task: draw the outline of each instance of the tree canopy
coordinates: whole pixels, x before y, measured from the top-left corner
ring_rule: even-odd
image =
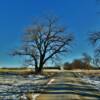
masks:
[[[94,64],[99,67],[100,67],[100,32],[94,32],[89,35],[89,40],[94,47],[95,45],[95,52],[94,59],[95,57],[94,61]]]
[[[31,27],[27,28],[27,29],[23,37],[23,41],[21,42],[23,42],[20,49],[18,49],[14,50],[13,55],[22,55],[27,56],[27,60],[26,60],[28,64],[31,64],[35,66],[35,72],[37,73],[41,73],[44,66],[44,64],[48,62],[48,60],[54,60],[59,57],[59,55],[64,53],[65,54],[69,51],[69,47],[70,47],[72,43],[74,38],[73,35],[74,34],[69,33],[66,28],[60,25],[59,26],[59,21],[57,17],[53,16],[47,16],[43,18],[43,19],[36,22],[31,25]]]

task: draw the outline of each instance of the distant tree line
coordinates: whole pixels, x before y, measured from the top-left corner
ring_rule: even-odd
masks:
[[[95,67],[94,63],[94,59],[89,55],[87,53],[83,53],[82,58],[73,60],[71,63],[67,62],[63,63],[65,64],[63,65],[65,70],[79,69],[83,69],[84,71],[84,69],[88,70],[93,69],[99,69],[99,67]]]
[[[89,65],[81,60],[82,59],[76,59],[71,63],[66,62],[64,65],[64,69],[66,70],[79,69],[89,69],[87,70],[92,69],[93,69],[93,66],[91,65]]]
[[[53,69],[54,70],[55,69],[60,70],[61,69],[60,66],[52,66],[48,67],[49,66],[42,68],[46,70],[47,69]]]

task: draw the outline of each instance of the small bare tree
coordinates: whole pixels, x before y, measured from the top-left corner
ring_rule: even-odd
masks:
[[[90,64],[92,60],[92,57],[88,54],[87,53],[83,53],[82,56],[83,56],[82,61],[86,63],[87,65],[91,65]]]
[[[41,73],[44,65],[48,60],[54,60],[59,57],[60,54],[67,53],[69,50],[69,48],[73,40],[73,35],[67,32],[65,28],[59,25],[58,24],[58,18],[53,16],[54,17],[48,16],[46,17],[40,21],[35,22],[37,23],[32,24],[32,26],[27,29],[26,32],[23,37],[23,44],[20,49],[16,49],[13,53],[13,55],[23,55],[27,56],[28,62],[33,65],[34,63],[35,69],[36,74]]]
[[[95,47],[95,53],[94,58],[95,56],[94,63],[95,65],[99,67],[100,65],[100,32],[93,32],[95,33],[91,33],[89,36],[89,39],[92,45],[93,44]]]
[[[92,62],[92,58],[89,54],[85,53],[82,54],[83,58],[82,56],[82,62],[85,63],[85,64],[88,70],[90,67]]]

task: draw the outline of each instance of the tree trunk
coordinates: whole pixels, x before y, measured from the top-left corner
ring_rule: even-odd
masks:
[[[35,67],[35,74],[38,74],[38,67]]]
[[[35,74],[42,74],[43,72],[43,66],[42,64],[39,68],[35,68]]]

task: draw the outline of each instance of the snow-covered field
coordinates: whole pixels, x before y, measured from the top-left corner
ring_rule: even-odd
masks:
[[[81,79],[84,81],[92,85],[92,87],[93,87],[99,90],[100,92],[100,76],[91,76],[93,77],[89,76],[85,76]]]
[[[1,73],[0,78],[0,100],[20,100],[20,97],[24,95],[24,93],[30,93],[30,92],[34,93],[34,91],[41,91],[39,90],[43,91],[41,89],[41,85],[42,87],[45,86],[46,83],[48,83],[48,81],[46,77],[45,76],[37,75],[32,76],[32,75],[23,76],[21,75],[11,75],[9,74],[5,75],[7,74],[3,75]],[[83,74],[83,76],[80,71],[79,77],[80,76],[82,75],[82,78],[81,76],[80,79],[90,84],[91,84],[91,86],[99,90],[100,92],[100,77],[99,73],[98,75],[89,74],[91,75]]]
[[[39,90],[41,85],[45,84],[46,80],[47,81],[45,77],[43,76],[38,75],[34,76],[30,75],[26,76],[16,75],[0,75],[0,100],[19,100],[21,96],[25,93],[37,91]]]

